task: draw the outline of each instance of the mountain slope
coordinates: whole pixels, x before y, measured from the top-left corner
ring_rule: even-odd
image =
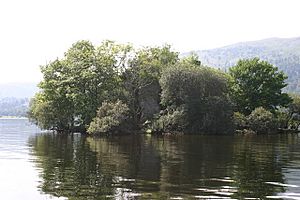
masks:
[[[0,116],[9,116],[24,117],[28,114],[27,113],[29,105],[29,98],[19,98],[11,97],[8,97],[0,99]]]
[[[22,117],[26,116],[26,114],[28,110],[30,98],[32,98],[34,95],[38,90],[38,88],[36,83],[1,83],[0,86],[0,116],[15,116]]]
[[[289,77],[287,81],[288,85],[286,89],[287,91],[300,93],[300,37],[296,38],[271,38],[263,40],[248,42],[239,43],[219,48],[209,50],[197,51],[194,52],[198,55],[203,64],[223,69],[227,69],[232,66],[236,64],[239,59],[248,58],[259,57],[260,59],[268,61],[278,67],[279,69],[284,71]]]
[[[34,96],[34,95],[38,90],[37,83],[0,83],[0,98],[12,97],[19,98],[30,98]]]

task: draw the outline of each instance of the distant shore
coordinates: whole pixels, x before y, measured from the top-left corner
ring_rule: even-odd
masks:
[[[26,117],[12,116],[11,116],[0,116],[0,119],[29,119]]]

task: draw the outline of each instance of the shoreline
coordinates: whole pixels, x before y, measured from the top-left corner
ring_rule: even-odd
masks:
[[[29,119],[27,117],[23,117],[11,116],[0,116],[0,119]]]

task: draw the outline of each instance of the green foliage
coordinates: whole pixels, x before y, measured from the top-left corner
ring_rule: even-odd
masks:
[[[295,114],[296,114],[300,115],[300,95],[296,94],[290,94],[291,99],[292,97],[292,101],[289,105],[288,108],[290,113]]]
[[[44,78],[40,85],[41,91],[33,105],[32,111],[37,110],[41,111],[32,112],[29,116],[37,121],[43,121],[43,123],[37,123],[44,127],[51,127],[55,129],[67,129],[85,131],[86,127],[91,121],[95,117],[97,108],[105,100],[114,100],[122,97],[121,80],[119,74],[123,69],[127,62],[126,58],[132,48],[127,45],[119,45],[109,41],[105,41],[98,47],[94,47],[89,41],[79,41],[70,48],[62,59],[58,59],[40,68]],[[41,116],[39,113],[46,109],[52,111],[43,113],[44,120],[40,120]]]
[[[193,53],[192,54],[188,56],[181,59],[180,62],[183,64],[189,64],[197,66],[201,66],[201,61],[199,60],[199,56],[197,54]]]
[[[236,66],[230,68],[230,75],[232,76],[231,89],[232,97],[237,105],[238,111],[243,113],[248,114],[256,108],[258,107],[262,107],[273,112],[279,106],[286,106],[290,101],[290,99],[286,93],[282,93],[282,89],[286,86],[285,80],[287,78],[285,74],[272,65],[265,61],[261,61],[257,58],[252,59],[248,59],[239,61]]]
[[[190,133],[218,133],[230,131],[231,125],[232,108],[230,100],[227,97],[227,87],[228,77],[224,74],[218,71],[205,67],[193,64],[189,62],[182,62],[163,71],[160,81],[162,91],[161,96],[161,104],[167,111],[167,116],[163,115],[160,117],[162,121],[170,116],[174,116],[172,111],[170,114],[169,110],[173,111],[184,106],[184,112],[180,109],[185,121],[186,122],[180,124],[185,124],[183,132]]]
[[[275,132],[277,128],[275,119],[274,114],[267,110],[262,107],[259,107],[254,110],[251,113],[248,117],[248,122],[250,129],[256,132],[256,133],[261,134],[271,133]]]
[[[207,67],[201,67],[196,65],[188,64],[179,64],[168,68],[164,71],[160,80],[160,84],[162,89],[161,100],[162,105],[167,106],[172,105],[178,106],[184,103],[192,104],[200,100],[204,97],[215,96],[220,96],[224,95],[227,91],[227,82],[228,80],[225,74]]]
[[[118,76],[118,66],[123,65],[118,62],[124,58],[117,57],[121,54],[125,54],[128,50],[126,46],[118,45],[110,41],[104,41],[98,48],[94,48],[89,42],[83,41],[72,46],[66,54],[67,68],[70,70],[69,73],[64,73],[64,80],[68,85],[70,90],[68,94],[74,104],[74,115],[78,117],[82,120],[82,125],[89,124],[96,113],[95,112],[100,104],[105,100],[114,99],[119,90],[120,80]]]
[[[297,94],[291,94],[290,97],[292,98],[292,102],[289,104],[288,109],[288,117],[287,126],[292,129],[298,130],[300,123],[300,96]]]
[[[233,113],[233,106],[231,101],[228,97],[224,96],[210,96],[205,98],[200,102],[201,104],[195,107],[191,107],[190,110],[191,112],[189,116],[189,121],[192,122],[191,127],[191,133],[200,132],[208,133],[212,134],[216,134],[233,133],[233,125],[232,121]]]
[[[288,108],[281,107],[274,113],[276,120],[276,124],[279,129],[286,129],[290,128],[289,123],[290,125],[291,115],[292,117],[291,113],[290,113]]]
[[[152,125],[152,129],[156,132],[162,133],[160,132],[168,133],[183,132],[186,130],[188,123],[187,116],[187,112],[185,107],[184,106],[180,106],[176,108],[171,108],[164,110],[161,114],[158,119],[154,120],[153,124]]]
[[[122,132],[126,132],[131,131],[127,128],[129,128],[129,109],[126,104],[125,104],[118,100],[115,103],[103,102],[101,106],[98,110],[96,116],[92,121],[89,126],[87,132],[91,134],[108,133]]]
[[[233,117],[233,122],[235,126],[235,129],[238,130],[242,130],[246,128],[247,126],[247,117],[243,114],[239,112],[234,112]]]
[[[268,63],[258,59],[240,60],[237,65],[230,69],[229,74],[202,65],[197,55],[193,54],[180,60],[178,52],[173,52],[168,44],[162,47],[148,47],[136,50],[129,45],[117,44],[111,41],[104,41],[97,48],[88,41],[78,41],[68,50],[63,57],[41,67],[43,75],[43,81],[39,84],[40,90],[30,103],[29,118],[42,128],[48,129],[87,132],[87,127],[90,134],[100,133],[121,132],[144,128],[150,123],[144,123],[151,121],[152,130],[159,132],[208,133],[224,133],[233,132],[233,123],[237,129],[250,128],[260,133],[267,132],[273,128],[274,117],[272,113],[276,113],[277,123],[283,126],[285,116],[276,111],[279,107],[283,107],[290,103],[290,97],[281,91],[285,86],[286,76],[275,67]],[[288,109],[289,118],[288,123],[294,123],[300,113],[300,100],[295,97]],[[237,105],[239,113],[233,114],[234,107],[232,101]],[[267,110],[255,109],[261,107]],[[243,116],[252,113],[247,117]]]
[[[161,76],[161,73],[163,69],[178,62],[178,53],[171,50],[171,46],[167,45],[161,47],[147,47],[136,51],[129,63],[128,67],[125,72],[122,76],[124,84],[124,87],[127,93],[127,103],[132,113],[134,120],[137,124],[142,123],[147,120],[152,118],[154,114],[158,113],[160,109],[159,103],[160,99],[160,88],[158,80]]]
[[[286,74],[288,75],[288,79],[286,81],[287,85],[284,89],[285,91],[295,93],[300,93],[300,81],[299,77],[300,69],[300,37],[296,38],[271,38],[263,40],[247,42],[240,43],[220,48],[213,49],[209,50],[199,51],[196,52],[203,64],[216,67],[221,69],[226,70],[230,67],[236,65],[239,59],[247,59],[257,57],[267,61],[272,64],[276,66]]]
[[[29,119],[43,129],[66,130],[71,130],[73,125],[72,110],[67,108],[70,108],[68,104],[65,104],[65,107],[60,108],[62,107],[57,106],[58,103],[63,104],[63,102],[58,102],[54,100],[46,100],[45,94],[43,93],[37,93],[34,98],[31,99],[28,114]]]

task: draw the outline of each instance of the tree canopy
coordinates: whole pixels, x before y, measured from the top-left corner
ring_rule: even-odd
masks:
[[[57,59],[42,67],[43,80],[39,85],[41,90],[32,101],[30,106],[29,117],[41,127],[47,129],[78,131],[85,132],[96,115],[97,110],[104,101],[113,101],[122,100],[130,109],[129,113],[135,121],[136,124],[141,123],[152,116],[154,112],[159,112],[159,97],[160,89],[158,80],[164,67],[174,64],[178,61],[178,53],[171,51],[169,44],[162,47],[147,47],[137,50],[129,45],[117,44],[111,41],[104,41],[97,48],[88,41],[80,41],[72,45],[65,54],[63,58]],[[155,110],[150,104],[155,105]]]
[[[193,54],[188,57],[180,58],[178,52],[172,51],[171,46],[167,45],[160,47],[146,47],[138,49],[126,44],[118,44],[112,41],[104,41],[98,46],[94,46],[90,41],[79,41],[71,46],[64,55],[63,58],[57,59],[41,67],[43,81],[39,84],[40,90],[30,102],[29,118],[44,129],[52,129],[60,131],[73,131],[88,132],[92,134],[120,132],[152,131],[161,132],[206,133],[228,133],[233,132],[234,123],[238,127],[251,127],[248,119],[252,117],[259,119],[264,115],[273,122],[263,126],[265,130],[272,130],[266,125],[274,123],[273,117],[280,116],[274,113],[278,107],[284,107],[290,105],[290,110],[298,108],[296,103],[290,104],[291,98],[281,91],[285,86],[286,75],[267,62],[261,61],[257,58],[245,60],[240,60],[236,66],[232,67],[228,73],[202,65],[197,55]],[[255,115],[247,116],[256,109]],[[234,109],[240,113],[234,115]]]
[[[237,65],[229,69],[229,73],[232,77],[231,86],[231,91],[232,97],[237,106],[237,110],[245,114],[250,114],[255,108],[262,107],[268,110],[273,111],[279,106],[286,106],[290,102],[290,98],[287,94],[282,92],[282,89],[287,85],[284,81],[288,78],[282,71],[278,71],[278,68],[265,61],[262,61],[257,58],[247,59],[238,61]]]
[[[39,124],[43,127],[66,130],[71,130],[75,129],[84,131],[95,115],[98,107],[105,100],[110,100],[119,96],[119,86],[121,80],[118,73],[120,69],[124,64],[124,58],[131,48],[125,45],[119,45],[109,41],[105,41],[97,48],[87,41],[79,41],[70,48],[62,59],[58,59],[46,65],[41,67],[44,79],[39,85],[41,92],[36,95],[31,107],[30,116]],[[52,118],[56,120],[46,121],[42,121],[40,115],[44,115],[48,119]],[[46,108],[52,112],[45,112]]]
[[[201,66],[200,62],[195,62],[196,58],[183,59],[183,62],[168,68],[164,71],[160,80],[161,90],[162,88],[161,99],[161,103],[165,109],[164,113],[161,117],[159,121],[162,126],[159,128],[181,131],[189,133],[218,133],[230,131],[233,112],[230,100],[228,98],[228,76],[220,71],[207,67]],[[173,126],[170,126],[170,121],[175,120]],[[163,121],[166,121],[168,125],[166,128]]]

